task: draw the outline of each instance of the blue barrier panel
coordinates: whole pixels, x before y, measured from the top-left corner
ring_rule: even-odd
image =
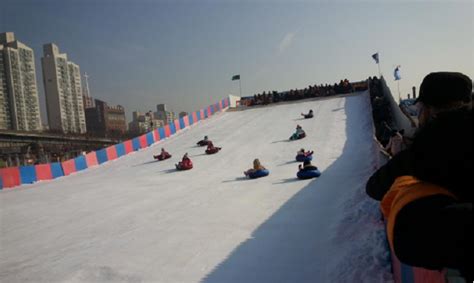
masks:
[[[4,189],[3,188],[3,179],[1,175],[0,177],[0,190]]]
[[[204,112],[204,118],[207,119],[208,117],[208,113],[207,108]]]
[[[192,125],[194,123],[194,119],[192,113],[189,115],[188,114],[189,120],[189,125]]]
[[[166,137],[166,136],[165,132],[164,127],[160,127],[158,130],[160,138],[160,140],[165,139]]]
[[[119,157],[125,155],[125,145],[122,143],[118,144],[116,144],[115,147],[116,147],[117,157]]]
[[[150,132],[146,134],[147,145],[149,146],[153,144],[154,143],[154,139],[153,134],[154,133]]]
[[[51,171],[53,179],[63,176],[65,176],[64,175],[61,164],[60,162],[53,162],[55,163],[51,163]]]
[[[102,149],[97,151],[96,152],[96,153],[98,164],[100,164],[104,163],[108,161],[107,153],[106,149]]]
[[[214,105],[212,105],[210,106],[211,112],[211,114],[214,114],[215,112]]]
[[[21,184],[27,184],[36,182],[37,180],[36,172],[35,167],[34,165],[30,165],[28,166],[21,166],[19,167],[20,171]]]
[[[170,130],[172,135],[176,133],[176,128],[173,122],[172,124],[171,122],[170,126]]]
[[[197,119],[197,121],[200,121],[201,119],[201,111],[196,111]]]
[[[134,138],[133,140],[132,138],[132,143],[133,149],[134,151],[138,151],[140,148],[140,142],[139,138]]]
[[[404,283],[414,283],[414,278],[413,267],[411,266],[409,266],[400,262],[401,274],[401,281]]]
[[[76,170],[77,171],[83,170],[88,168],[87,165],[87,163],[85,158],[82,154],[81,156],[79,156],[74,159]]]
[[[184,121],[184,119],[182,118],[179,119],[180,127],[182,129],[184,129],[186,127]]]

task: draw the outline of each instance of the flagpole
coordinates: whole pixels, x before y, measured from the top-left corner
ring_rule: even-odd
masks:
[[[380,65],[381,64],[377,63],[379,75],[380,78],[381,76]]]
[[[239,89],[240,97],[242,97],[241,90],[241,77],[239,77]]]
[[[397,80],[398,89],[398,93],[399,103],[401,102],[400,89],[399,84],[400,80]]]

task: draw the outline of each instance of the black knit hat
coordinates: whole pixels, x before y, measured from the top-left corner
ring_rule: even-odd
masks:
[[[463,102],[467,102],[471,101],[472,87],[472,80],[467,76],[461,73],[455,72],[438,72],[434,73],[431,73],[426,76],[421,84],[419,96],[416,102],[422,102],[427,105],[431,106],[438,107],[454,102],[462,101]]]

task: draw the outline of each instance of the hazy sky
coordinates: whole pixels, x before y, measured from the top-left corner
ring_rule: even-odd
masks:
[[[312,2],[266,1],[144,1],[1,0],[0,5],[0,32],[13,31],[18,39],[34,49],[40,98],[44,110],[44,95],[40,62],[43,44],[53,42],[89,75],[92,96],[108,102],[125,106],[128,119],[134,110],[155,110],[157,103],[166,103],[175,111],[192,111],[206,106],[231,93],[239,95],[238,81],[231,82],[231,75],[240,74],[242,81],[242,95],[249,95],[269,90],[287,90],[293,88],[302,88],[315,83],[333,83],[344,78],[355,81],[377,74],[377,67],[370,55],[379,51],[382,71],[395,94],[398,86],[393,82],[393,68],[400,64],[402,79],[399,86],[404,97],[414,86],[419,87],[423,77],[430,72],[443,70],[460,71],[474,78],[474,1],[401,2],[323,1]],[[47,112],[42,111],[43,121]]]

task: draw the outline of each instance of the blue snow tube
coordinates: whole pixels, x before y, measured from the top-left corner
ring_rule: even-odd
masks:
[[[300,179],[307,179],[316,178],[320,176],[321,174],[322,173],[318,170],[309,170],[305,171],[302,170],[298,171],[297,176]]]
[[[304,156],[306,155],[297,155],[296,157],[296,161],[301,162],[307,161],[311,161],[312,159],[312,155]]]
[[[265,169],[263,170],[258,170],[252,173],[248,174],[249,178],[253,179],[256,178],[264,177],[269,175],[269,170]]]

